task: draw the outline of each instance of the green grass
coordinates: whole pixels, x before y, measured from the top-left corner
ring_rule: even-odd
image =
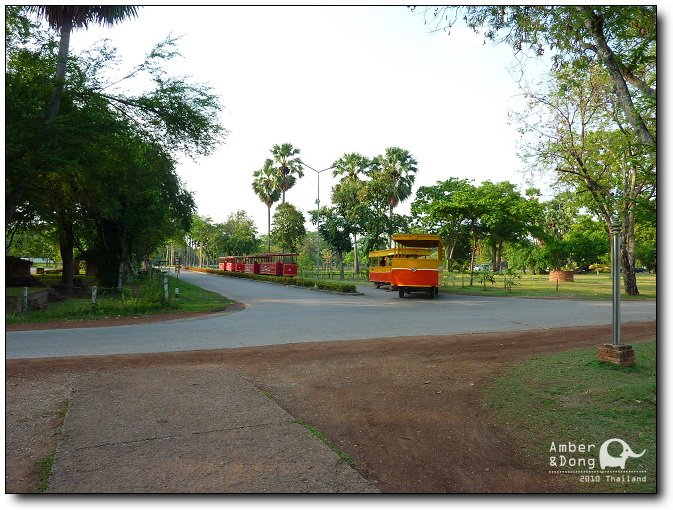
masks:
[[[478,281],[476,272],[472,288],[469,284],[469,274],[452,273],[443,274],[441,292],[456,294],[525,297],[609,300],[612,296],[612,279],[610,274],[597,274],[593,273],[575,274],[575,282],[559,282],[557,291],[557,283],[549,280],[549,275],[523,275],[519,278],[514,278],[514,284],[510,292],[505,287],[503,275],[495,275],[495,284],[486,283],[485,289]],[[625,294],[623,283],[621,281],[621,298],[625,300],[641,300],[656,299],[656,275],[648,274],[637,274],[637,284],[640,296],[629,296]]]
[[[307,430],[320,441],[328,447],[332,451],[338,455],[339,459],[347,464],[352,467],[355,466],[355,462],[349,455],[332,444],[326,436],[321,432],[312,426],[300,419],[295,419],[294,422],[302,426]]]
[[[163,290],[158,278],[151,284],[146,281],[138,283],[133,290],[126,289],[121,296],[110,293],[99,294],[96,306],[92,305],[91,298],[74,298],[59,302],[50,302],[45,310],[34,310],[27,313],[12,313],[4,315],[6,324],[36,323],[62,321],[92,320],[113,317],[123,317],[158,314],[172,312],[220,311],[233,301],[213,292],[208,291],[171,276],[169,280],[169,304],[163,303]],[[174,298],[176,283],[179,288],[179,299]]]
[[[5,296],[18,297],[23,295],[23,287],[6,287]],[[40,287],[28,287],[28,294],[31,294],[45,289]]]
[[[519,438],[518,452],[526,452],[532,463],[543,466],[539,469],[557,470],[562,468],[549,466],[550,456],[559,454],[550,453],[551,443],[595,444],[595,469],[599,471],[598,450],[605,440],[616,437],[624,440],[636,452],[646,451],[642,458],[629,460],[626,465],[627,470],[646,470],[646,483],[609,482],[603,473],[599,482],[580,483],[578,474],[560,475],[577,481],[578,491],[606,493],[619,492],[651,493],[656,491],[656,341],[633,344],[637,364],[633,367],[621,367],[598,361],[595,348],[579,350],[530,359],[510,367],[500,376],[490,381],[480,392],[483,405],[491,411],[495,422]],[[618,455],[622,449],[613,446],[617,450],[612,454]],[[619,475],[620,469],[615,469],[615,475]]]
[[[53,450],[48,456],[44,458],[40,464],[39,475],[39,484],[35,491],[39,493],[43,493],[47,491],[55,457],[57,451]],[[63,402],[57,415],[60,420],[60,424],[56,430],[55,430],[53,435],[57,436],[61,434],[63,429],[63,422],[69,409],[69,401]]]
[[[549,275],[523,275],[519,278],[514,278],[511,291],[506,288],[504,277],[498,274],[494,275],[495,284],[487,283],[485,287],[479,281],[478,277],[479,273],[475,273],[473,286],[469,286],[469,273],[448,272],[444,271],[441,278],[440,291],[447,294],[454,294],[523,297],[527,298],[601,300],[610,300],[612,296],[612,279],[610,274],[599,274],[591,273],[575,274],[575,282],[559,282],[558,289],[555,281],[549,281]],[[636,278],[640,296],[627,296],[624,291],[623,280],[621,284],[621,299],[626,300],[649,300],[656,299],[656,274],[639,273]],[[331,282],[340,282],[361,285],[374,285],[365,278],[358,279],[348,278],[342,280],[338,279],[338,275],[325,273],[321,276]]]

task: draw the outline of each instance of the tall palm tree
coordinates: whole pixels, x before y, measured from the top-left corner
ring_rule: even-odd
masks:
[[[385,149],[385,154],[377,156],[372,160],[372,165],[371,176],[381,178],[388,183],[388,196],[387,198],[390,216],[392,220],[393,209],[411,195],[417,169],[417,162],[407,150],[396,147],[390,147]]]
[[[296,179],[303,177],[302,165],[299,158],[300,150],[289,143],[285,143],[280,145],[276,144],[271,150],[273,157],[274,168],[280,180],[280,187],[282,194],[282,203],[285,204],[285,192],[289,189],[296,183]]]
[[[267,159],[262,168],[253,173],[254,179],[252,185],[254,191],[262,202],[267,206],[268,212],[268,232],[267,230],[268,243],[267,252],[270,252],[270,239],[271,207],[280,197],[281,190],[279,185],[279,181],[277,173],[273,165],[273,160]]]
[[[361,176],[367,174],[370,164],[370,160],[364,156],[358,153],[346,153],[332,164],[334,177],[342,176],[342,179],[359,180]]]
[[[334,177],[341,176],[340,186],[359,183],[362,177],[368,173],[371,162],[368,158],[358,153],[346,153],[332,164]],[[359,263],[357,239],[358,231],[356,226],[358,210],[356,206],[346,208],[345,216],[351,227],[353,232],[354,252],[354,270],[357,275],[359,272]]]
[[[384,155],[375,156],[372,161],[370,176],[374,179],[380,180],[382,187],[386,190],[390,224],[392,230],[393,213],[393,209],[401,202],[407,199],[411,194],[417,168],[417,162],[407,150],[396,147],[387,147]],[[389,242],[392,247],[392,232],[389,232]]]
[[[47,113],[47,122],[51,121],[58,115],[65,81],[66,65],[69,52],[70,35],[73,28],[87,28],[90,23],[111,26],[127,18],[137,16],[138,6],[117,5],[87,6],[83,5],[41,5],[37,6],[30,6],[29,10],[46,20],[52,28],[60,31],[59,52],[51,99]]]

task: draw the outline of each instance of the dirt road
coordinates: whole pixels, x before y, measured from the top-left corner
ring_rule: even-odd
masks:
[[[6,360],[6,492],[33,492],[39,485],[39,463],[53,451],[59,438],[53,435],[60,425],[67,401],[86,375],[100,371],[136,369],[141,367],[219,365],[240,370],[256,387],[269,393],[282,408],[323,432],[335,445],[356,460],[356,469],[382,492],[467,493],[504,493],[573,492],[577,489],[564,479],[547,474],[547,468],[521,453],[516,438],[495,426],[492,413],[478,398],[478,388],[509,364],[530,356],[610,342],[612,333],[609,325],[532,331],[294,344],[213,351],[21,360]],[[622,335],[624,344],[656,338],[656,322],[623,324]],[[152,398],[174,399],[174,395],[157,395]],[[140,406],[143,402],[129,402],[128,406]]]

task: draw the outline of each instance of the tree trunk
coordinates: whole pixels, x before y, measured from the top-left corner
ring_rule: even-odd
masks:
[[[61,99],[65,83],[66,67],[69,50],[70,35],[72,30],[72,20],[66,19],[61,29],[61,35],[59,45],[59,52],[56,71],[54,79],[54,86],[52,90],[52,94],[47,113],[47,123],[56,118],[60,109]]]
[[[74,243],[73,228],[72,224],[66,221],[59,227],[59,247],[62,260],[63,271],[62,274],[62,283],[65,287],[66,296],[72,296],[74,292],[73,278],[74,276],[74,262],[73,257]]]
[[[354,267],[355,275],[358,276],[360,271],[359,260],[358,252],[357,235],[356,233],[353,234],[354,238]]]
[[[492,256],[492,260],[491,271],[493,272],[497,271],[497,242],[492,240],[491,244]]]
[[[477,248],[477,242],[476,235],[473,234],[473,244],[471,252],[470,269],[470,286],[473,286],[475,256]]]
[[[271,207],[269,204],[268,209],[268,218],[267,243],[267,253],[270,253],[270,230],[271,216],[270,211]]]
[[[616,61],[614,53],[607,43],[604,33],[602,17],[597,15],[590,6],[582,6],[577,8],[581,10],[589,17],[585,22],[586,27],[592,35],[596,45],[595,49],[599,57],[605,66],[611,79],[617,100],[632,127],[634,128],[640,142],[645,145],[656,146],[656,141],[645,124],[641,116],[637,111],[633,103],[632,98],[623,75]]]
[[[621,255],[621,260],[625,290],[628,295],[639,295],[636,279],[635,266],[635,236],[634,211],[630,206],[624,214],[622,232]]]

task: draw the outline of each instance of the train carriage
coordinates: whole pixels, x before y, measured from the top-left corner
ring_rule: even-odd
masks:
[[[426,292],[431,299],[438,295],[443,254],[443,248],[439,236],[432,234],[394,234],[392,238],[394,246],[391,250],[393,254],[389,257],[390,265],[390,290],[397,290],[401,299],[406,293],[417,292]]]
[[[244,272],[250,274],[262,274],[278,276],[297,276],[297,253],[268,253],[264,254],[241,256],[227,256],[218,258],[218,265],[220,269],[229,272]]]
[[[369,263],[369,281],[375,284],[377,289],[382,285],[390,285],[391,279],[392,260],[395,253],[395,249],[386,249],[373,251],[368,253]]]

